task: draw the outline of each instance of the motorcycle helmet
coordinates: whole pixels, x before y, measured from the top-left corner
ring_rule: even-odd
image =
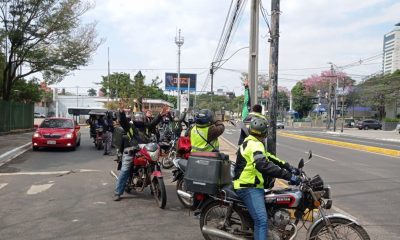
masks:
[[[158,160],[160,153],[159,147],[158,144],[154,143],[149,143],[145,145],[145,148],[147,151],[153,162],[154,161],[158,161]]]
[[[143,127],[145,123],[145,114],[142,112],[136,112],[133,116],[133,122],[136,127]]]
[[[214,116],[212,111],[208,109],[203,109],[196,113],[195,118],[195,123],[200,126],[204,126],[211,125],[214,121]]]
[[[268,121],[260,117],[253,117],[250,123],[249,129],[249,133],[258,137],[264,137],[264,139],[267,135],[268,129]]]

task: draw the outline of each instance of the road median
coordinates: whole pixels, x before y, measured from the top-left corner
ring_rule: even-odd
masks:
[[[376,147],[363,145],[340,141],[326,139],[313,137],[305,136],[296,134],[279,132],[279,135],[285,137],[303,140],[306,141],[319,143],[328,145],[332,145],[345,148],[350,148],[348,149],[363,151],[368,152],[385,155],[395,157],[400,157],[400,151],[391,149],[383,148]]]

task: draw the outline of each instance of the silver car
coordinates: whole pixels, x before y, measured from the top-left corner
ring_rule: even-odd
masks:
[[[281,121],[277,121],[276,126],[277,129],[284,129],[284,123]]]

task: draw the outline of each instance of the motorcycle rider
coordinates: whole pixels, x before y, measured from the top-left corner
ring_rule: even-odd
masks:
[[[267,238],[267,224],[268,220],[267,213],[265,206],[264,191],[264,187],[269,188],[273,184],[274,178],[279,178],[287,180],[293,185],[298,185],[301,179],[295,174],[299,171],[286,162],[281,160],[275,156],[266,151],[264,140],[267,136],[268,124],[264,118],[257,117],[253,117],[250,123],[249,130],[250,135],[244,139],[243,143],[239,148],[236,161],[235,171],[235,175],[233,179],[233,185],[237,194],[243,201],[247,207],[250,215],[254,222],[254,240],[261,240]]]
[[[219,144],[218,137],[222,135],[225,129],[223,122],[219,120],[214,121],[214,115],[211,110],[207,109],[201,109],[195,116],[195,124],[190,131],[189,135],[191,142],[192,148],[191,152],[219,152]]]
[[[129,146],[137,146],[140,144],[146,144],[150,142],[150,129],[154,128],[162,119],[169,111],[169,107],[165,106],[161,110],[160,114],[156,117],[150,122],[145,122],[145,114],[142,112],[137,112],[133,115],[132,124],[128,122],[125,113],[122,109],[124,109],[124,103],[120,102],[119,112],[120,118],[120,123],[123,128],[126,132],[129,139]],[[115,189],[114,196],[114,201],[119,201],[125,189],[126,184],[129,176],[132,165],[132,158],[127,151],[124,150],[121,169],[118,178]]]
[[[245,88],[244,97],[244,102],[242,110],[242,120],[243,124],[241,126],[241,131],[238,143],[238,145],[241,145],[248,134],[247,132],[252,118],[257,117],[266,119],[266,118],[262,113],[262,106],[258,104],[253,105],[251,108],[251,112],[249,114],[249,111],[251,104],[250,94],[249,93],[248,80],[245,80],[244,83]]]
[[[103,127],[105,131],[105,140],[104,155],[111,155],[112,153],[112,136],[114,131],[113,118],[113,113],[111,112],[107,112],[106,119],[103,120]]]
[[[181,117],[176,116],[176,115],[176,113],[174,114],[175,116],[171,116],[173,115],[170,113],[166,116],[170,119],[169,122],[169,126],[176,138],[178,138],[181,136],[182,130],[182,123],[184,123],[187,127],[188,125],[188,124],[185,120],[185,118],[187,113],[188,112],[184,111]]]

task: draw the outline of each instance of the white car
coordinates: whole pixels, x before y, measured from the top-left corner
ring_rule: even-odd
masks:
[[[277,129],[284,129],[284,123],[280,121],[277,121],[276,126]]]

